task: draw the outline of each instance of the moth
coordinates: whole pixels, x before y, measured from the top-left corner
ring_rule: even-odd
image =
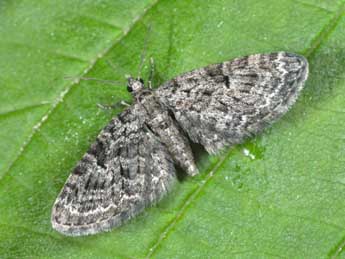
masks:
[[[252,55],[217,64],[213,64],[178,76],[165,83],[155,90],[145,86],[142,79],[129,77],[127,89],[133,95],[135,102],[116,117],[101,131],[96,140],[71,173],[53,206],[51,220],[53,228],[66,235],[76,236],[93,234],[111,229],[121,225],[141,212],[147,207],[157,203],[171,188],[176,181],[175,166],[180,166],[190,177],[198,174],[191,147],[192,142],[201,144],[209,154],[213,154],[239,143],[252,136],[257,134],[285,114],[295,102],[308,76],[308,62],[303,56],[285,52]]]

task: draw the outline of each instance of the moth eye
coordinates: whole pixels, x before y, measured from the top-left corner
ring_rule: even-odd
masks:
[[[133,88],[131,86],[127,85],[127,90],[128,92],[132,92],[133,90]]]
[[[160,123],[159,128],[163,130],[164,130],[169,127],[169,124],[165,121],[164,121]]]

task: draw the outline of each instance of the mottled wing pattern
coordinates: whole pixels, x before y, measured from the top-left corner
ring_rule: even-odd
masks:
[[[223,147],[239,143],[248,137],[261,131],[267,126],[284,114],[295,101],[308,75],[308,64],[306,59],[301,56],[284,52],[253,55],[218,64],[212,65],[186,73],[169,81],[156,90],[156,94],[162,103],[172,111],[179,124],[194,142],[202,144],[208,152],[215,153]]]
[[[91,234],[110,229],[115,226],[119,226],[125,221],[131,218],[148,206],[158,201],[167,191],[176,178],[172,160],[166,149],[145,126],[145,115],[141,111],[141,116],[137,116],[140,105],[136,104],[123,112],[119,117],[113,119],[109,125],[105,127],[89,150],[78,164],[69,177],[54,205],[52,212],[52,224],[55,229],[67,235],[82,235]]]

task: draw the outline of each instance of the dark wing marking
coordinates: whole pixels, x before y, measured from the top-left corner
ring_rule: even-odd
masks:
[[[257,133],[283,115],[295,101],[308,75],[308,62],[304,57],[294,54],[281,52],[277,53],[253,55],[218,64],[212,65],[186,73],[169,81],[156,90],[156,94],[162,103],[166,105],[174,114],[177,121],[193,141],[202,144],[208,152],[215,153],[221,148],[242,142],[247,137]]]
[[[167,191],[175,180],[175,171],[172,160],[166,149],[144,125],[146,120],[141,111],[141,116],[136,115],[140,107],[136,104],[123,112],[118,118],[113,119],[109,125],[101,132],[96,141],[78,164],[69,177],[55,203],[52,212],[52,225],[58,231],[64,234],[74,236],[92,234],[107,230],[120,225],[140,212],[146,207],[158,201]]]

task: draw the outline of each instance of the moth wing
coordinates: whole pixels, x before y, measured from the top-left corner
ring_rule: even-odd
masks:
[[[283,52],[251,55],[226,62],[212,65],[186,73],[167,82],[156,90],[156,94],[162,103],[166,105],[173,113],[177,121],[193,142],[202,144],[209,153],[215,153],[225,146],[230,146],[241,142],[246,138],[261,131],[284,114],[296,100],[308,75],[308,62],[304,57],[294,54]]]
[[[51,219],[53,228],[66,235],[78,236],[98,233],[120,225],[140,212],[146,207],[158,201],[168,190],[176,179],[174,166],[171,158],[166,149],[145,126],[145,116],[137,116],[140,107],[134,105],[125,111],[118,117],[113,119],[109,125],[105,127],[89,150],[71,173],[53,206]]]

